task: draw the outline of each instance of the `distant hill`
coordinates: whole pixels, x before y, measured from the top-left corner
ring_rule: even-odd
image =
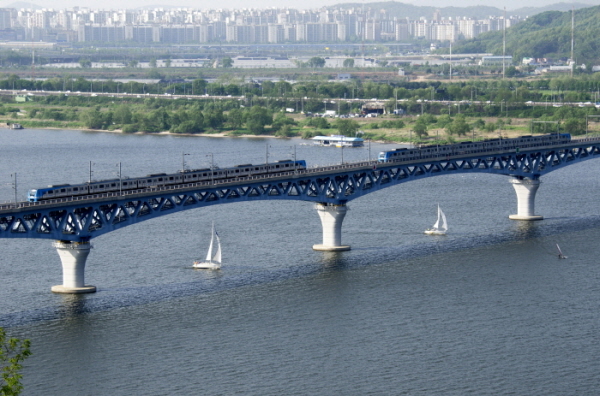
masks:
[[[153,4],[155,5],[148,5],[135,8],[136,9],[145,10],[162,9],[166,9],[185,8],[194,8],[185,6],[177,5]]]
[[[12,8],[19,9],[23,8],[28,9],[42,9],[43,7],[33,3],[18,1],[20,2],[14,2],[5,6],[2,7],[5,8]]]
[[[420,6],[393,1],[387,1],[385,2],[355,3],[341,3],[328,8],[362,8],[376,10],[385,10],[390,16],[400,18],[418,19],[421,17],[428,19],[432,18],[435,11],[439,10],[442,17],[446,18],[451,17],[468,17],[480,19],[486,18],[492,16],[502,16],[505,10],[495,7],[487,6],[451,7],[442,7]],[[587,8],[591,5],[582,3],[559,3],[542,7],[526,7],[515,10],[507,11],[507,15],[515,15],[524,17],[533,15],[548,11],[567,11],[573,7],[576,9]]]
[[[531,17],[524,21],[508,29],[506,33],[506,55],[512,55],[514,59],[519,60],[524,57],[570,58],[571,48],[571,12],[549,11]],[[575,10],[575,33],[574,48],[575,60],[578,64],[583,63],[587,65],[600,64],[600,43],[598,39],[600,35],[600,6]],[[500,56],[502,52],[503,31],[496,31],[483,34],[474,39],[460,42],[453,49],[458,53],[493,53]]]
[[[483,18],[492,15],[502,15],[502,11],[498,8],[486,6],[468,7],[443,7],[417,6],[410,4],[392,1],[385,2],[355,3],[342,3],[327,8],[361,8],[375,10],[385,10],[390,16],[400,18],[418,19],[423,16],[428,19],[432,18],[435,11],[440,10],[442,18],[464,16],[478,18]]]
[[[510,11],[510,15],[518,15],[524,17],[531,16],[545,12],[550,11],[563,11],[561,12],[569,11],[573,8],[576,10],[593,6],[592,4],[578,3],[570,3],[562,2],[546,6],[540,7],[525,7]]]

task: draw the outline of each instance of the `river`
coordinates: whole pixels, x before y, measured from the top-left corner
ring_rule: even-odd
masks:
[[[600,321],[600,268],[598,261],[600,230],[600,162],[591,160],[544,175],[536,200],[536,213],[546,218],[538,222],[512,222],[507,216],[516,213],[516,196],[506,177],[487,174],[460,174],[428,178],[391,187],[350,202],[341,240],[353,249],[343,253],[314,252],[311,245],[322,242],[321,225],[313,204],[299,201],[262,201],[210,206],[146,221],[94,239],[86,270],[86,283],[98,286],[97,294],[61,295],[50,293],[50,287],[62,282],[61,260],[49,240],[3,239],[0,260],[0,324],[12,336],[31,339],[33,355],[25,361],[23,395],[343,395],[574,395],[595,394],[600,385],[598,329]],[[24,198],[27,189],[62,183],[78,183],[92,179],[114,178],[120,162],[123,174],[131,177],[154,173],[208,166],[212,158],[220,166],[292,158],[294,154],[311,165],[375,158],[377,152],[397,145],[372,144],[370,148],[344,149],[305,146],[300,139],[179,137],[52,130],[2,131],[0,200],[15,199],[11,174],[18,174],[17,195]],[[191,262],[205,255],[213,220],[223,241],[223,270],[215,272],[191,269]],[[445,237],[425,236],[422,231],[434,222],[438,202],[448,217],[449,231]],[[556,256],[557,242],[569,258],[560,261]]]

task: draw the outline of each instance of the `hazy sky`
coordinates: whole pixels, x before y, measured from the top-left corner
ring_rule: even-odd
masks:
[[[138,7],[168,5],[202,9],[207,8],[251,8],[286,7],[301,9],[318,8],[323,6],[349,2],[361,3],[367,5],[368,1],[357,0],[353,1],[335,0],[306,0],[302,1],[292,0],[257,0],[253,1],[243,0],[223,0],[219,1],[199,0],[105,0],[101,1],[93,0],[54,0],[50,2],[46,0],[24,0],[24,2],[36,4],[42,7],[66,8],[75,6],[106,9],[115,8],[134,8]],[[410,0],[401,2],[417,5],[441,7],[448,6],[456,6],[460,7],[482,5],[500,8],[505,7],[509,10],[529,6],[537,7],[561,2],[569,2],[564,0],[530,0],[526,2],[519,0],[494,1],[490,0],[462,0],[458,1],[442,0]],[[578,0],[577,2],[593,5],[600,5],[600,0]],[[14,0],[0,0],[0,7],[14,3]]]

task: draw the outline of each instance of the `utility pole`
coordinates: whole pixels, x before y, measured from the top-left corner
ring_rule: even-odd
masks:
[[[13,185],[14,193],[15,205],[16,205],[18,201],[17,198],[17,174],[16,172],[10,176],[14,176],[14,181]]]
[[[118,173],[119,177],[119,195],[122,195],[122,173],[121,162],[119,162],[118,165],[119,169]]]
[[[504,7],[503,28],[503,49],[502,70],[502,75],[503,81],[505,78],[505,72],[506,52],[506,7]]]
[[[574,53],[574,6],[572,6],[571,21],[571,61],[570,76],[573,77],[573,70],[575,66]]]
[[[450,80],[452,80],[452,40],[450,43],[450,48],[449,52],[450,58],[449,57],[450,62],[449,77]]]
[[[183,153],[182,151],[182,171],[180,172],[185,173],[185,169],[186,165],[185,160],[185,156],[191,155],[188,153]]]
[[[211,163],[210,167],[211,171],[211,184],[215,185],[214,184],[214,158],[213,153],[209,153],[211,154],[206,155],[211,157]]]

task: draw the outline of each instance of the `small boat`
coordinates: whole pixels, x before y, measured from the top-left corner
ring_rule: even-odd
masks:
[[[14,123],[10,125],[10,128],[14,130],[23,129],[23,126],[21,124],[17,123]]]
[[[568,257],[564,255],[561,249],[558,244],[556,244],[558,251],[558,258],[561,259],[565,259]]]
[[[446,216],[445,216],[438,203],[438,215],[437,220],[433,226],[429,229],[427,229],[424,233],[428,235],[445,235],[448,228],[447,225]]]
[[[219,236],[214,227],[214,222],[212,228],[212,232],[211,239],[209,247],[205,261],[194,261],[193,268],[200,269],[206,269],[219,270],[221,267],[221,247],[220,240]]]

